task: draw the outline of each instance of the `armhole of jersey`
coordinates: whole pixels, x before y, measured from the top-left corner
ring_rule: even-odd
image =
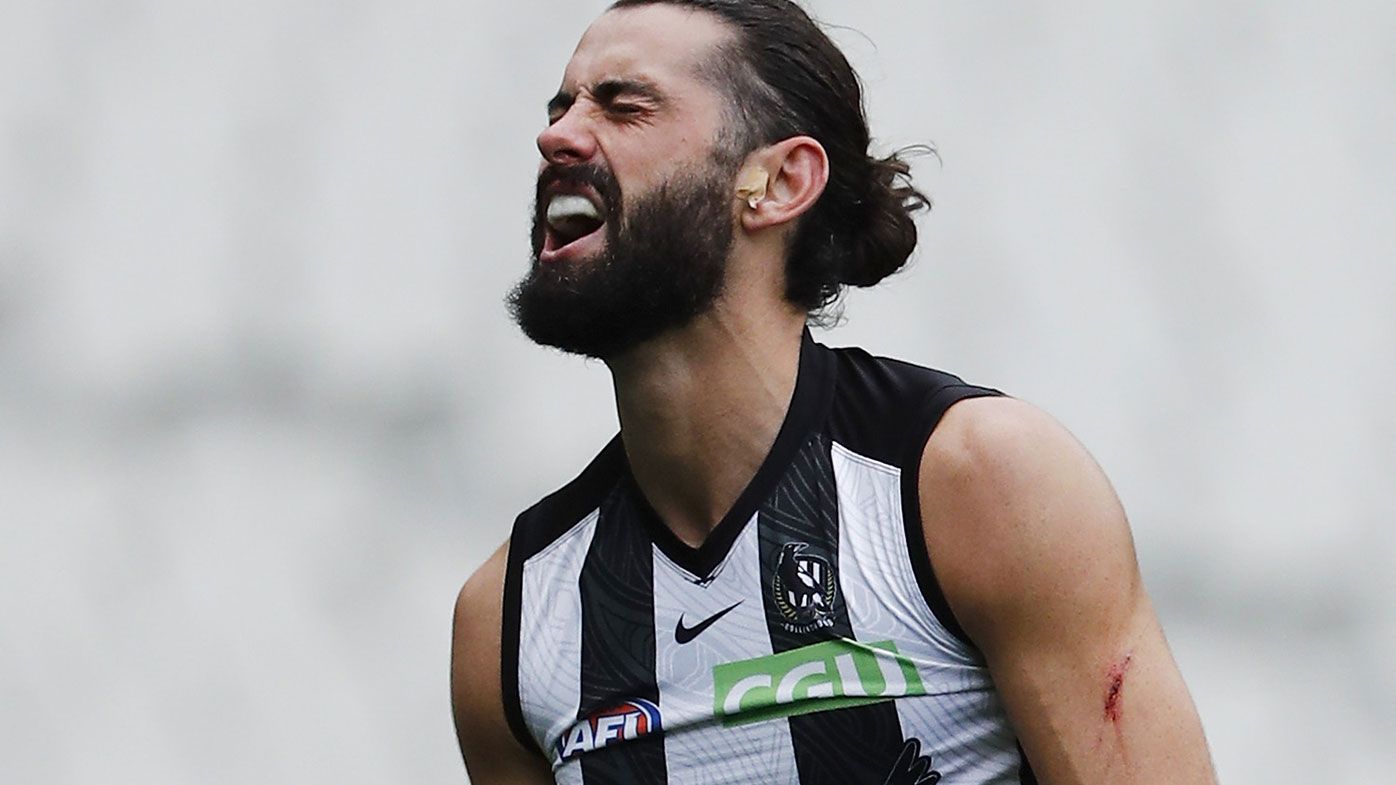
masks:
[[[938,389],[931,394],[921,408],[919,424],[902,465],[901,484],[903,515],[909,556],[917,582],[925,602],[940,623],[980,658],[978,648],[963,629],[951,609],[937,578],[927,546],[922,524],[919,482],[920,469],[927,442],[948,409],[957,402],[972,398],[1002,396],[997,390],[969,385],[955,385]]]
[[[503,605],[501,639],[501,694],[505,718],[513,734],[524,749],[533,752],[539,752],[537,744],[528,731],[523,717],[519,689],[519,660],[520,628],[522,612],[522,577],[525,547],[518,539],[520,525],[516,520],[508,552],[503,590]]]
[[[503,607],[501,631],[501,695],[505,717],[511,731],[524,750],[537,754],[550,763],[552,759],[530,732],[522,710],[519,678],[522,623],[522,595],[525,564],[586,516],[583,511],[594,508],[594,501],[613,485],[620,467],[624,465],[623,447],[618,434],[601,450],[575,479],[518,516],[512,529],[503,590]]]
[[[1017,746],[1017,750],[1019,755],[1019,785],[1040,785],[1033,771],[1020,742]]]

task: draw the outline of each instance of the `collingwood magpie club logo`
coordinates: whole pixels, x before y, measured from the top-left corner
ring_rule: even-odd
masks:
[[[834,605],[837,595],[837,587],[833,569],[825,558],[808,552],[809,543],[791,542],[784,545],[778,557],[772,587],[774,603],[783,618],[782,625],[787,631],[798,634],[832,626]]]

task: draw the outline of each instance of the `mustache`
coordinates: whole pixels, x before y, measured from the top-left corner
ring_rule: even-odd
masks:
[[[618,183],[608,169],[595,164],[582,163],[569,165],[549,163],[540,171],[537,181],[535,200],[536,211],[541,215],[545,209],[547,190],[558,185],[574,187],[587,186],[596,191],[603,202],[603,206],[609,214],[618,214],[621,203],[621,195]]]

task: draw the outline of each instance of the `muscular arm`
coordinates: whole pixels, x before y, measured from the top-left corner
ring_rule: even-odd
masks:
[[[1069,433],[1039,410],[1013,399],[988,398],[963,401],[950,409],[926,446],[919,479],[925,535],[941,586],[958,620],[982,651],[1011,722],[1040,781],[1046,785],[1175,783],[1208,784],[1216,782],[1200,722],[1141,582],[1129,529],[1121,506],[1101,470]]]
[[[541,785],[554,782],[549,767],[537,754],[523,749],[509,729],[504,714],[501,685],[501,633],[503,584],[508,548],[507,542],[469,579],[461,591],[455,609],[451,664],[451,697],[459,743],[473,785]]]

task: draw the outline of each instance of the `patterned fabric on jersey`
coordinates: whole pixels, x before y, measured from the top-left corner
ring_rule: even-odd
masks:
[[[965,398],[998,394],[946,374],[849,349],[829,350],[805,335],[792,404],[770,453],[732,509],[697,550],[679,541],[650,508],[631,476],[618,436],[576,480],[519,516],[511,541],[505,591],[503,686],[507,719],[519,741],[550,760],[557,782],[591,785],[786,783],[793,785],[897,785],[1034,783],[981,658],[962,632],[938,588],[921,532],[917,480],[924,443],[948,407]]]

